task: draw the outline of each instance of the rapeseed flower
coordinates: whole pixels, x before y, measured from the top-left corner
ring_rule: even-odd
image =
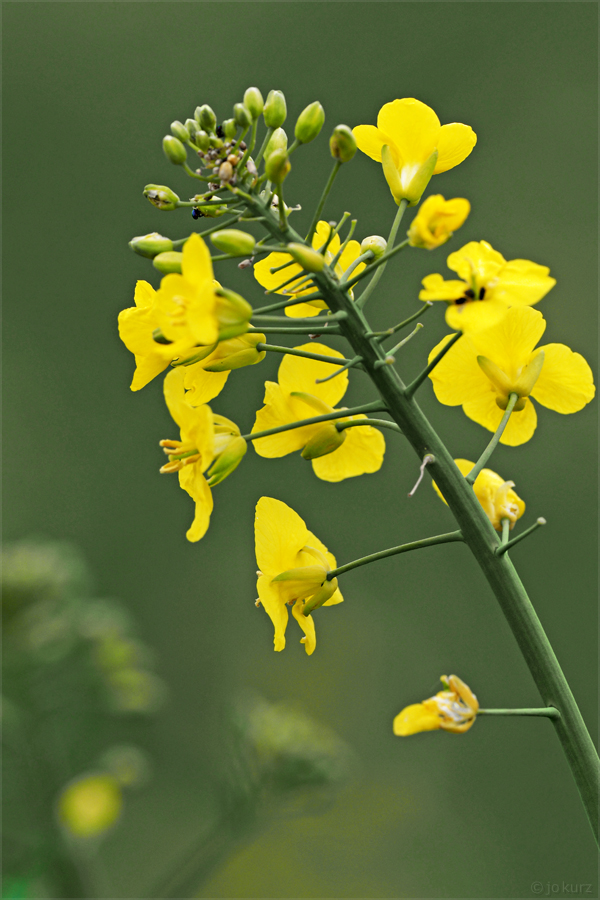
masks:
[[[64,788],[58,799],[57,809],[58,817],[64,828],[77,838],[92,838],[104,833],[114,825],[120,816],[123,804],[121,788],[118,782],[112,775],[100,773],[78,777]]]
[[[527,306],[510,308],[499,322],[487,329],[464,335],[455,343],[430,374],[437,400],[446,405],[462,405],[465,415],[494,433],[502,418],[511,393],[517,393],[519,400],[499,441],[513,447],[531,439],[537,424],[537,414],[531,398],[559,413],[568,414],[579,411],[594,397],[595,391],[591,369],[583,357],[563,344],[554,343],[535,348],[547,326],[542,314]],[[450,336],[446,336],[430,353],[430,360],[440,352]]]
[[[518,518],[522,516],[525,510],[525,504],[513,489],[515,485],[513,481],[504,481],[500,475],[489,469],[483,468],[478,475],[473,485],[474,492],[494,528],[498,531],[502,531],[502,520],[509,519],[511,531]],[[475,463],[462,459],[455,459],[454,461],[461,473],[466,477],[473,468]],[[446,502],[441,491],[434,480],[433,487],[444,502]]]
[[[394,718],[393,727],[394,735],[407,736],[421,732],[441,729],[454,733],[463,733],[470,729],[474,722],[479,708],[479,704],[476,697],[465,683],[455,675],[440,677],[445,689],[421,703],[409,705]]]
[[[442,195],[430,195],[422,204],[407,233],[411,246],[432,250],[446,243],[457,229],[463,225],[470,211],[470,202],[463,198],[456,198],[446,201]]]
[[[271,268],[276,268],[294,260],[290,254],[278,252],[271,254],[254,265],[254,275],[259,283],[268,290],[283,294],[289,294],[290,299],[305,297],[316,290],[313,281],[300,281],[302,271],[302,267],[296,262],[271,274]],[[292,317],[308,317],[318,315],[320,311],[328,308],[323,300],[314,300],[304,303],[299,300],[299,304],[285,308],[285,315]],[[361,254],[360,244],[355,240],[349,241],[334,267],[336,276],[340,278],[349,267]],[[326,221],[319,221],[312,239],[312,249],[319,250],[327,243],[332,229]],[[328,244],[325,254],[325,263],[329,265],[340,249],[341,243],[337,233]],[[366,263],[360,263],[352,272],[353,277],[365,268]],[[297,279],[289,281],[297,275]]]
[[[335,578],[327,581],[327,573],[338,566],[335,558],[315,535],[308,530],[305,523],[298,514],[283,502],[269,497],[263,497],[257,502],[255,520],[255,538],[257,563],[259,568],[257,586],[259,598],[274,626],[274,649],[279,652],[285,648],[285,633],[288,621],[288,605],[292,607],[292,613],[305,635],[301,640],[308,655],[312,654],[316,646],[316,635],[313,617],[304,614],[317,606],[331,606],[344,601]]]
[[[501,319],[510,306],[533,306],[546,295],[556,283],[555,279],[549,276],[549,268],[527,260],[519,259],[508,261],[486,241],[468,243],[459,250],[449,255],[446,265],[459,275],[460,280],[445,281],[440,274],[432,274],[422,280],[423,288],[418,297],[424,301],[443,300],[447,301],[446,321],[450,327],[464,332],[478,330],[489,327]]]
[[[337,482],[346,478],[377,471],[382,465],[385,448],[384,438],[378,430],[370,426],[347,428],[338,433],[334,425],[327,423],[316,423],[254,440],[255,451],[262,457],[277,458],[305,448],[305,458],[310,458],[316,475],[324,481]],[[316,381],[334,373],[339,367],[324,362],[285,354],[278,370],[278,383],[266,382],[265,406],[257,412],[253,433],[325,414],[334,412],[334,406],[345,394],[348,384],[348,371],[343,371],[334,378],[321,384]],[[313,342],[294,349],[324,354],[335,358],[342,358],[341,353],[324,345]],[[337,432],[338,446],[329,452],[327,447],[335,443],[333,431]],[[338,421],[357,420],[366,416],[356,415]],[[316,454],[325,449],[325,456]]]
[[[384,174],[396,203],[406,200],[412,205],[417,205],[432,175],[447,171],[462,162],[471,152],[476,143],[477,138],[471,127],[460,123],[454,123],[441,126],[439,119],[433,110],[425,104],[413,98],[403,98],[387,103],[380,109],[377,120],[377,127],[370,125],[360,125],[352,129],[359,149],[376,161],[382,162]]]

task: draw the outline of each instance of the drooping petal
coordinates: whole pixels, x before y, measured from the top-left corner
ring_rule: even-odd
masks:
[[[195,502],[195,516],[192,524],[186,533],[187,540],[195,542],[202,538],[208,529],[211,513],[214,505],[211,491],[201,471],[200,466],[198,464],[186,466],[178,472],[180,485],[192,498]]]
[[[463,161],[472,151],[477,141],[477,136],[471,127],[460,123],[450,123],[442,126],[437,139],[438,158],[434,174],[442,173],[454,167]]]
[[[393,731],[396,736],[408,736],[416,733],[441,729],[440,717],[435,713],[427,709],[422,703],[410,705],[401,711],[393,720]]]
[[[533,305],[543,298],[556,283],[556,279],[549,276],[549,268],[526,260],[516,259],[507,262],[498,273],[497,282],[486,290],[486,304],[489,299],[501,301],[508,306],[519,305]]]
[[[130,387],[131,391],[137,391],[142,388],[168,367],[169,361],[164,359],[161,355],[157,354],[142,356],[135,356],[136,367]]]
[[[159,352],[160,346],[153,339],[152,334],[158,323],[152,308],[129,307],[119,313],[118,322],[119,336],[129,351],[137,355],[148,355],[153,352]],[[161,345],[164,347],[169,345]]]
[[[478,288],[486,285],[492,279],[496,277],[506,263],[505,258],[486,241],[477,242],[471,241],[447,257],[447,266],[454,271],[472,288],[474,279]]]
[[[290,398],[289,394],[283,392],[279,384],[271,382],[265,382],[265,406],[257,412],[252,433],[264,431],[307,418],[314,418],[315,412],[309,406],[296,398]],[[314,433],[316,425],[291,429],[253,441],[255,451],[259,455],[266,458],[278,458],[302,449]]]
[[[472,338],[478,354],[487,357],[503,370],[511,380],[516,380],[522,368],[530,362],[531,353],[545,331],[546,323],[541,313],[529,307],[511,307],[500,321],[492,327],[476,333]]]
[[[190,420],[190,408],[185,399],[185,390],[184,383],[185,373],[183,367],[177,367],[169,372],[164,379],[163,386],[164,395],[167,406],[172,417],[181,430],[186,427]]]
[[[393,145],[397,150],[403,165],[408,165],[425,162],[436,149],[440,132],[440,122],[436,114],[429,106],[413,98],[396,99],[384,105],[379,112],[377,122],[378,130],[392,139]]]
[[[506,314],[507,306],[502,302],[487,298],[483,301],[470,301],[460,304],[449,304],[445,316],[447,324],[453,329],[469,333],[485,329],[497,324]]]
[[[206,244],[200,236],[193,233],[183,246],[182,259],[182,274],[190,284],[198,285],[205,281],[212,281],[214,277],[213,272],[212,263],[210,257],[210,252]]]
[[[297,599],[292,608],[292,614],[300,626],[305,636],[300,642],[304,644],[307,655],[311,655],[314,651],[316,647],[316,635],[314,621],[311,615],[305,616],[302,614],[303,601]]]
[[[348,373],[345,371],[323,384],[317,384],[316,380],[324,378],[339,370],[339,366],[316,360],[285,354],[279,368],[278,377],[279,384],[284,392],[301,392],[314,395],[333,408],[345,394],[348,384]],[[343,359],[343,355],[338,351],[316,342],[295,347],[294,349]]]
[[[490,391],[490,383],[477,363],[477,354],[469,336],[464,334],[451,348],[433,370],[429,376],[433,384],[434,391],[438,400],[445,405],[461,405]],[[429,354],[430,362],[443,348],[452,335],[448,335]]]
[[[259,598],[271,620],[274,626],[275,631],[274,638],[274,651],[282,651],[285,647],[285,633],[288,621],[288,609],[280,594],[276,585],[272,585],[269,578],[263,575],[258,578],[257,585],[257,589],[259,594]]]
[[[326,304],[322,301],[317,300],[306,303],[301,303],[285,308],[285,315],[292,318],[301,318],[317,316],[322,310],[328,308]],[[326,319],[322,320],[326,325]]]
[[[523,410],[512,413],[501,438],[500,443],[510,446],[518,446],[528,441],[532,437],[537,425],[537,415],[533,403],[528,399]],[[471,400],[463,404],[463,410],[467,416],[490,431],[495,432],[505,412],[496,405],[496,393],[491,389],[481,394],[479,398]]]
[[[560,413],[567,414],[581,410],[595,395],[592,371],[583,356],[562,344],[550,344],[540,348],[546,354],[541,372],[531,393],[534,398],[543,405]]]
[[[450,301],[460,299],[468,288],[468,286],[465,282],[456,280],[444,280],[440,274],[432,274],[422,279],[423,289],[419,294],[419,299],[425,301],[445,300]]]
[[[381,162],[381,149],[384,144],[389,144],[390,140],[389,136],[384,134],[377,128],[371,125],[360,125],[353,128],[353,134],[359,149],[371,158],[378,162]]]
[[[186,402],[193,406],[201,406],[220,394],[230,373],[230,369],[223,372],[206,372],[201,361],[184,368],[184,386],[187,391]]]
[[[215,292],[212,280],[205,280],[198,288],[187,309],[187,323],[189,331],[196,344],[207,346],[212,345],[218,340],[219,332],[219,324],[215,309],[217,304]]]
[[[147,282],[143,280],[137,280],[134,295],[134,301],[137,308],[147,308],[152,306],[155,300],[156,292],[154,288]]]
[[[312,461],[313,469],[318,478],[330,482],[338,482],[347,478],[377,471],[381,468],[385,451],[385,439],[379,430],[370,426],[346,428],[346,438],[343,444],[335,451]],[[350,418],[354,419],[367,418],[363,414]]]
[[[256,556],[259,569],[269,580],[296,565],[296,556],[307,541],[308,532],[305,523],[298,514],[283,502],[271,497],[261,497],[256,505],[255,524],[255,534]]]

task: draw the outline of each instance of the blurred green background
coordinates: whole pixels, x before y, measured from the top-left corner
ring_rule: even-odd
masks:
[[[160,378],[136,395],[128,391],[133,359],[117,339],[116,314],[131,303],[137,277],[159,284],[156,271],[126,247],[132,236],[156,230],[178,239],[193,229],[189,211],[158,212],[141,197],[146,182],[167,183],[185,198],[197,189],[162,156],[161,140],[173,119],[184,119],[206,101],[225,119],[248,85],[282,89],[288,98],[288,133],[302,107],[319,98],[328,116],[321,138],[295,155],[285,198],[303,205],[293,224],[305,229],[330,168],[327,134],[336,123],[374,123],[381,104],[398,97],[416,97],[434,107],[442,122],[468,122],[478,134],[477,148],[464,164],[435,179],[427,193],[469,197],[474,211],[447,249],[485,238],[508,259],[520,257],[548,265],[559,283],[539,307],[548,318],[547,341],[564,341],[596,367],[596,4],[587,3],[146,2],[4,3],[5,529],[9,540],[35,534],[77,542],[97,576],[97,591],[126,600],[169,688],[171,699],[144,736],[155,767],[154,781],[128,804],[123,818],[102,849],[108,875],[102,896],[140,897],[210,817],[222,747],[223,707],[242,689],[252,688],[273,701],[286,701],[335,729],[361,758],[359,778],[327,813],[278,822],[250,846],[237,852],[201,891],[204,897],[531,897],[531,883],[597,883],[594,845],[574,784],[548,720],[481,720],[465,737],[428,733],[405,741],[393,737],[390,722],[401,707],[434,693],[440,673],[456,672],[468,682],[486,707],[539,705],[539,696],[487,585],[465,547],[451,545],[384,561],[345,576],[345,604],[316,614],[318,650],[308,659],[292,621],[284,653],[272,652],[272,624],[254,605],[253,505],[262,494],[291,504],[342,562],[386,546],[452,529],[451,516],[426,483],[407,501],[419,464],[402,440],[390,433],[382,471],[337,485],[319,482],[299,455],[266,461],[249,452],[238,472],[215,490],[215,510],[208,535],[196,546],[185,541],[193,505],[171,477],[159,477],[161,438],[178,436],[163,403]],[[492,467],[514,482],[528,506],[523,527],[544,514],[550,525],[512,553],[590,727],[596,714],[596,405],[571,417],[540,409],[538,430],[529,445],[498,448]],[[360,154],[338,177],[325,218],[350,210],[359,218],[357,237],[388,232],[395,209],[379,166]],[[371,314],[374,324],[388,326],[416,309],[421,277],[437,271],[449,277],[444,249],[406,253],[387,269]],[[278,358],[233,375],[213,408],[248,430]],[[455,455],[475,459],[489,437],[457,408],[440,407],[427,384],[419,399]],[[414,374],[446,328],[436,307],[403,358],[401,372]],[[216,276],[259,306],[263,294],[250,273],[219,263]],[[357,372],[345,400],[350,405],[372,399],[366,381]]]

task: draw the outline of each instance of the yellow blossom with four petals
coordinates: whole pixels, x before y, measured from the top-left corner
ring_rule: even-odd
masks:
[[[470,202],[464,198],[456,198],[446,201],[442,194],[429,196],[422,204],[407,233],[411,246],[432,250],[446,243],[457,229],[463,225],[470,212]]]
[[[458,676],[440,677],[445,689],[421,703],[409,705],[394,718],[393,727],[394,734],[398,736],[407,736],[422,732],[441,729],[453,733],[464,733],[472,727],[479,709],[479,702],[470,689]]]
[[[518,518],[522,516],[525,510],[525,503],[516,493],[513,489],[515,485],[513,481],[505,481],[495,472],[484,467],[477,476],[473,485],[474,492],[495,530],[502,531],[502,519],[509,519],[511,531]],[[467,476],[476,463],[463,459],[455,459],[454,461],[463,476]],[[433,487],[444,502],[447,502],[434,480]]]

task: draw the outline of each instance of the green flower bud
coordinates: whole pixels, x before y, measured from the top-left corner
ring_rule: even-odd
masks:
[[[148,200],[159,209],[170,210],[177,208],[180,198],[171,189],[166,186],[153,184],[149,184],[145,186],[143,193]]]
[[[170,127],[173,135],[181,141],[185,143],[190,139],[190,134],[188,130],[184,124],[177,120],[172,122]]]
[[[188,136],[194,139],[196,134],[198,130],[198,125],[195,119],[187,118],[185,122],[185,127],[188,132]]]
[[[276,184],[281,184],[287,176],[292,168],[288,157],[287,150],[282,148],[273,151],[265,163],[265,171],[269,180]]]
[[[216,118],[215,114],[210,106],[206,104],[197,107],[195,111],[195,118],[201,128],[209,133],[214,131],[216,127]]]
[[[182,165],[186,162],[187,158],[186,148],[185,147],[178,138],[172,135],[168,135],[163,138],[163,150],[168,159],[174,164],[178,165]]]
[[[234,118],[237,125],[246,130],[252,123],[252,117],[249,111],[243,103],[236,103],[233,108]]]
[[[221,149],[224,145],[224,141],[220,138],[212,135],[209,139],[209,146],[215,149]]]
[[[332,453],[340,447],[346,438],[346,430],[338,431],[334,422],[326,422],[313,436],[304,447],[301,454],[304,459],[311,460]]]
[[[217,299],[216,312],[219,328],[219,341],[228,340],[246,332],[253,310],[249,303],[238,294],[228,289],[220,287],[216,291]]]
[[[155,256],[153,260],[153,266],[159,271],[164,274],[173,273],[181,273],[182,252],[176,251],[165,251],[167,252],[162,252]]]
[[[206,205],[199,204],[197,208],[201,215],[205,217],[214,218],[220,217],[227,212],[227,206],[214,204]]]
[[[257,333],[248,333],[228,341],[220,342],[211,362],[203,367],[206,371],[215,372],[229,371],[258,363],[265,357],[266,351],[257,351],[257,345],[265,340],[265,335]]]
[[[255,245],[255,239],[251,235],[236,229],[225,229],[214,233],[209,237],[212,243],[218,249],[233,256],[247,256],[252,255]]]
[[[209,149],[210,145],[210,138],[207,132],[203,130],[200,130],[195,132],[194,140],[196,145],[201,151],[205,152]]]
[[[360,250],[362,254],[370,250],[372,252],[375,259],[381,257],[385,252],[387,248],[387,241],[383,237],[376,235],[372,235],[365,238],[360,245]]]
[[[248,446],[247,441],[240,436],[234,436],[227,444],[226,448],[219,454],[207,473],[209,487],[213,487],[221,482],[232,473],[239,464],[247,451]]]
[[[266,146],[264,154],[265,162],[273,152],[280,149],[287,150],[288,142],[287,134],[282,128],[278,127],[273,132]]]
[[[357,151],[357,144],[351,129],[347,126],[342,124],[337,126],[332,133],[330,140],[330,148],[333,158],[338,160],[343,163],[350,161],[354,156]]]
[[[222,125],[224,136],[228,139],[234,139],[237,129],[235,119],[231,118],[223,121]]]
[[[287,114],[287,108],[284,94],[278,90],[271,90],[268,95],[263,112],[264,120],[267,127],[272,128],[279,128],[285,122]]]
[[[299,142],[304,144],[309,142],[317,137],[325,121],[325,115],[324,110],[320,102],[315,101],[304,109],[298,118],[295,127],[295,137]]]
[[[264,108],[264,101],[260,90],[256,87],[250,87],[245,92],[243,102],[250,114],[253,120],[258,119]]]
[[[287,249],[291,256],[308,272],[317,273],[323,270],[325,263],[325,259],[323,255],[303,244],[297,243],[288,243]]]
[[[173,250],[173,244],[171,240],[155,232],[142,236],[133,237],[128,246],[135,252],[140,255],[147,258],[153,258],[158,254]]]

